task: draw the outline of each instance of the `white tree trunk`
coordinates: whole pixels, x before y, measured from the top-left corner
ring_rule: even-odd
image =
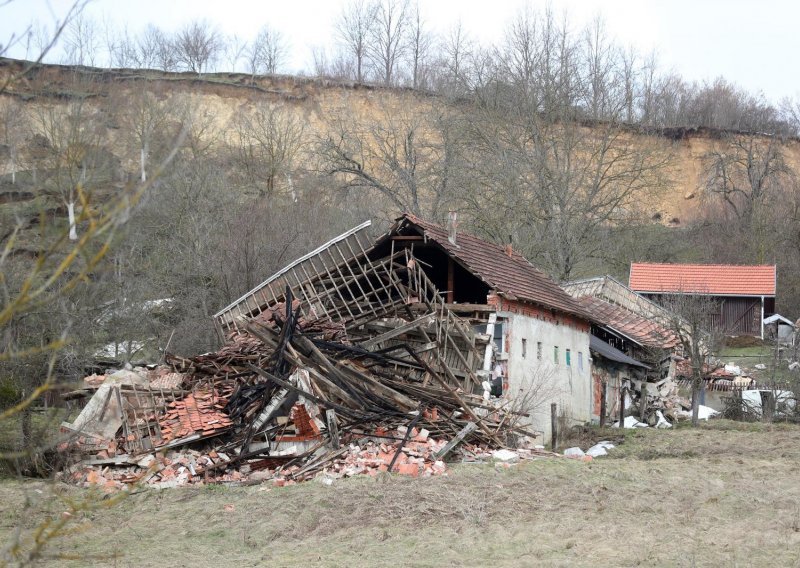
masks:
[[[141,181],[144,182],[146,181],[146,152],[143,147],[140,154],[141,174]]]
[[[294,203],[298,203],[298,198],[294,187],[293,182],[291,175],[292,174],[287,173],[286,175],[287,181],[291,194],[291,198]]]
[[[76,224],[75,214],[74,209],[75,205],[73,201],[71,201],[67,204],[69,223],[69,239],[74,241],[78,239]]]

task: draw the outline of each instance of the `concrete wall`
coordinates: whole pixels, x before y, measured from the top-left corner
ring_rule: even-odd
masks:
[[[535,429],[544,432],[545,440],[549,440],[551,430],[550,417],[550,403],[557,402],[559,414],[565,413],[569,420],[569,425],[584,424],[592,419],[593,402],[588,323],[547,313],[521,313],[502,309],[497,313],[503,324],[503,350],[507,355],[507,395],[518,399],[531,391],[532,396],[530,425]],[[554,347],[558,347],[558,362],[554,358]],[[570,353],[570,365],[566,361],[567,349]],[[541,344],[541,358],[539,358],[539,344]]]

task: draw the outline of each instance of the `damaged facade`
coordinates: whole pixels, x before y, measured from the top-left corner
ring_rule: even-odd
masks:
[[[467,235],[450,235],[442,228],[407,215],[375,242],[368,239],[363,223],[294,262],[215,315],[214,324],[226,343],[219,351],[186,359],[167,353],[165,365],[92,377],[72,396],[92,395],[78,419],[62,426],[68,439],[60,448],[78,461],[66,472],[74,481],[90,483],[89,477],[114,486],[143,481],[159,485],[240,480],[254,476],[289,483],[321,475],[331,477],[391,471],[413,475],[433,475],[445,472],[444,459],[456,452],[469,460],[512,445],[528,455],[543,451],[533,446],[536,434],[549,429],[549,401],[553,400],[572,423],[588,422],[592,407],[588,360],[590,319],[570,296],[518,254]],[[539,374],[545,378],[530,398],[524,396]]]
[[[359,240],[359,230],[314,252],[330,263],[362,255],[367,262],[379,267],[390,259],[409,259],[412,269],[410,275],[422,275],[431,295],[454,317],[468,324],[472,332],[491,341],[480,347],[477,357],[468,353],[461,359],[452,354],[454,375],[461,378],[464,392],[483,392],[483,382],[501,367],[505,398],[513,401],[527,416],[527,424],[547,437],[550,431],[550,403],[554,401],[570,424],[582,424],[592,419],[593,404],[588,360],[590,316],[564,290],[515,251],[457,231],[453,225],[449,229],[407,214],[398,219],[387,233],[368,246]],[[290,282],[300,298],[307,294],[300,282],[316,272],[325,270],[320,266],[303,267],[312,261],[313,256],[289,267],[216,315],[218,328],[223,334],[236,327],[236,316],[248,316],[257,311],[256,303],[280,299],[280,286]],[[411,297],[404,308],[411,322],[431,308],[419,298]],[[342,297],[332,296],[346,308],[351,302],[349,289]],[[309,306],[315,306],[313,292],[304,299]]]
[[[582,424],[595,418],[589,359],[589,330],[592,317],[556,283],[509,246],[503,247],[459,231],[452,226],[448,229],[406,214],[398,220],[388,233],[375,245],[378,251],[405,249],[412,253],[436,287],[441,290],[448,308],[493,339],[494,349],[487,348],[480,372],[486,377],[499,362],[504,374],[504,397],[529,414],[528,425],[548,438],[551,426],[550,403],[556,403],[560,413],[569,425]],[[492,351],[496,356],[497,362],[492,363]]]
[[[646,414],[650,411],[661,411],[678,416],[671,411],[684,410],[684,405],[677,395],[678,387],[676,380],[676,357],[681,348],[679,338],[669,327],[676,317],[660,306],[643,297],[610,276],[604,276],[566,283],[564,287],[594,319],[591,329],[592,377],[596,403],[595,411],[605,418],[619,417],[621,402],[621,388],[627,391],[626,414]],[[659,419],[654,416],[654,425]]]

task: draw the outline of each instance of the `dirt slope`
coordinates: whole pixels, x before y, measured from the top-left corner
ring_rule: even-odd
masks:
[[[205,110],[211,127],[206,135],[216,137],[219,144],[230,132],[232,119],[243,106],[262,100],[290,109],[306,123],[306,137],[310,139],[325,128],[325,121],[340,109],[379,120],[387,112],[376,112],[377,107],[402,109],[431,103],[436,97],[403,89],[396,89],[325,80],[285,76],[251,78],[247,75],[227,73],[207,74],[200,78],[190,73],[168,73],[140,70],[106,70],[46,65],[27,75],[25,79],[14,83],[2,97],[13,98],[28,108],[43,104],[60,104],[75,93],[74,80],[80,78],[82,94],[86,94],[99,112],[111,115],[134,90],[143,88],[157,90],[161,97],[178,95],[187,96]],[[672,131],[656,135],[670,139],[675,156],[672,188],[644,206],[654,221],[673,226],[679,226],[693,219],[704,205],[703,190],[705,179],[703,157],[720,143],[718,134],[704,129]],[[118,125],[109,124],[105,132],[109,147],[118,155],[127,170],[135,172],[137,154],[119,151],[122,141]],[[0,184],[0,208],[30,199],[29,195],[17,196],[7,181]],[[800,141],[794,140],[785,143],[787,161],[795,170],[800,170]],[[20,64],[11,60],[0,60],[0,81],[21,70]],[[0,175],[9,172],[7,153],[0,151]],[[644,143],[646,135],[636,134]]]

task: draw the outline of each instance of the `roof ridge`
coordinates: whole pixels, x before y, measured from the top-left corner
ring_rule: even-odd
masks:
[[[756,268],[777,268],[777,264],[736,264],[714,263],[666,263],[644,262],[631,262],[631,266],[637,265],[640,266],[686,266],[709,267],[733,267]]]

